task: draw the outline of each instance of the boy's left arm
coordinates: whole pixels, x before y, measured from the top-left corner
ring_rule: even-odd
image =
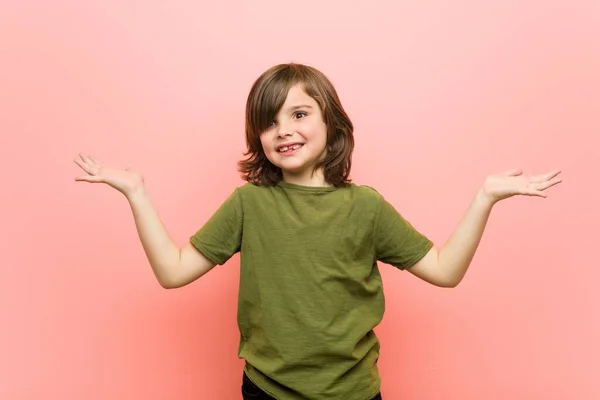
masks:
[[[517,195],[547,197],[545,190],[563,181],[556,176],[561,172],[557,171],[534,176],[524,176],[521,170],[512,170],[502,173],[488,176],[476,195],[467,211],[448,241],[439,249],[434,247],[418,262],[407,270],[416,276],[434,285],[444,287],[455,287],[461,282],[474,256],[480,242],[492,209],[498,201]]]

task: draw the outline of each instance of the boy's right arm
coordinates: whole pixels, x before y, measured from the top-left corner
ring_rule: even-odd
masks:
[[[157,212],[145,190],[143,186],[127,196],[133,215],[138,234],[149,262],[158,281],[163,288],[176,288],[187,285],[202,276],[213,268],[216,264],[208,259],[189,242],[181,249],[175,244],[168,234]]]
[[[117,169],[104,166],[89,155],[81,154],[74,161],[86,174],[75,179],[77,181],[93,183],[104,183],[122,193],[127,199],[132,210],[137,231],[148,260],[159,283],[165,288],[177,288],[188,284],[202,276],[216,265],[202,254],[190,243],[181,249],[175,244],[168,234],[156,210],[147,194],[141,174],[125,169]]]

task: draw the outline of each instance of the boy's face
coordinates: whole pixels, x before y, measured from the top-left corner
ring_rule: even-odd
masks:
[[[322,174],[311,177],[312,169],[316,162],[322,159],[326,152],[327,138],[327,127],[323,119],[322,113],[318,103],[304,91],[301,86],[297,85],[290,88],[285,102],[273,121],[272,125],[263,132],[260,137],[263,150],[269,161],[282,170],[284,180],[293,183],[304,185],[324,185]]]

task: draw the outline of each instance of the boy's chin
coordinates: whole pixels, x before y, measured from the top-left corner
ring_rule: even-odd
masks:
[[[287,160],[287,162],[281,162],[277,164],[276,165],[283,171],[296,174],[296,173],[300,173],[310,168],[306,162],[302,162],[298,160]]]
[[[293,167],[287,166],[283,166],[285,167],[280,167],[282,171],[283,174],[286,174],[292,176],[298,176],[303,175],[309,173],[311,168],[309,167],[303,166],[299,166],[295,168]]]

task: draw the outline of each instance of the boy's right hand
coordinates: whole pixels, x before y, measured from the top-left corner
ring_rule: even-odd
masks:
[[[80,181],[92,183],[104,183],[114,188],[128,197],[140,190],[144,188],[144,182],[143,177],[139,173],[125,169],[118,169],[105,166],[90,156],[85,154],[81,154],[73,161],[84,170],[88,174],[74,179]]]

